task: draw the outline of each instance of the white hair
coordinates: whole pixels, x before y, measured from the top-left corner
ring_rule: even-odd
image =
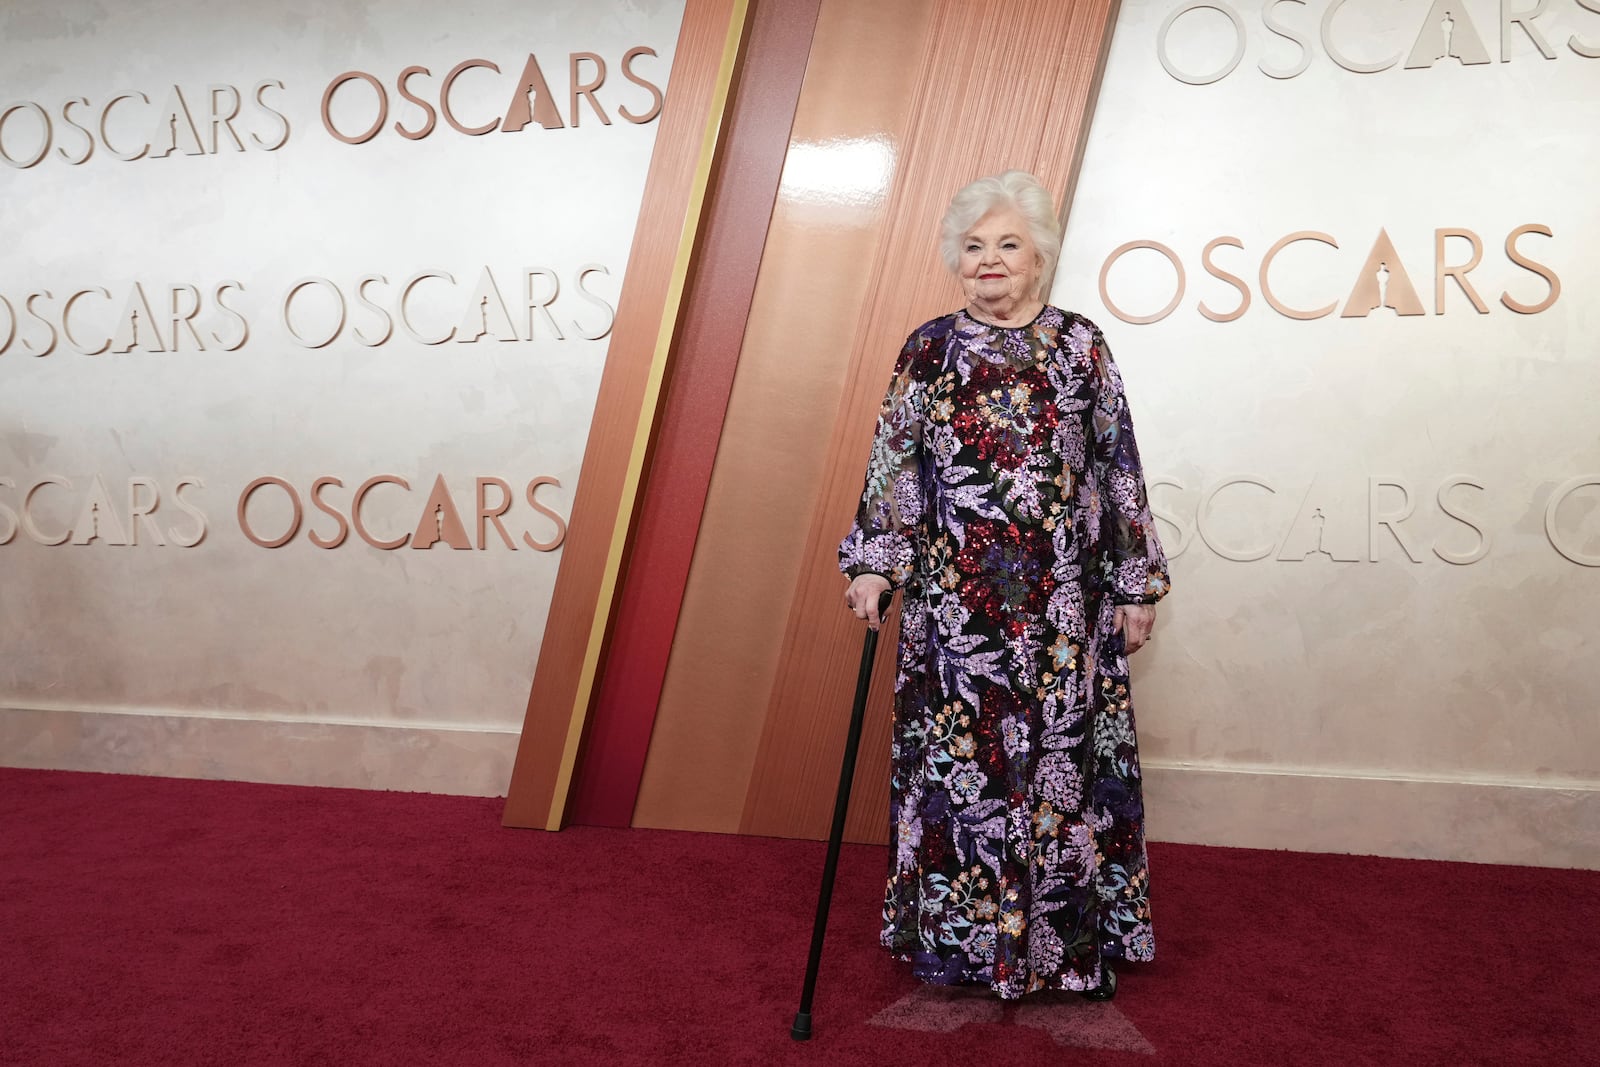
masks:
[[[962,240],[981,218],[995,210],[1015,209],[1027,222],[1030,237],[1042,260],[1038,297],[1042,298],[1050,283],[1060,253],[1061,231],[1052,195],[1032,174],[1014,169],[997,175],[980,178],[958,191],[952,199],[942,221],[940,240],[940,253],[947,267],[954,273],[959,269]]]

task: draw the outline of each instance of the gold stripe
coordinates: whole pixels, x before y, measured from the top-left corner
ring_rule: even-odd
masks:
[[[615,606],[614,601],[624,551],[633,520],[645,456],[657,416],[660,395],[680,313],[683,294],[707,198],[710,174],[720,141],[734,70],[746,27],[749,0],[734,0],[724,50],[703,134],[701,151],[692,184],[682,233],[670,280],[614,525],[560,763],[547,816],[546,830],[560,830],[571,780],[595,684],[601,647]]]

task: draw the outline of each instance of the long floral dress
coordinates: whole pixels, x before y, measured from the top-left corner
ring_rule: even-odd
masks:
[[[1157,541],[1121,380],[1101,332],[1086,318],[1047,305],[1027,327],[995,328],[962,311],[927,322],[907,339],[882,407],[855,525],[840,547],[841,571],[884,574],[902,593],[891,778],[891,868],[884,902],[882,942],[927,982],[985,982],[1006,999],[1043,989],[1088,989],[1101,984],[1101,958],[1149,961],[1153,956],[1140,774],[1123,638],[1112,631],[1116,604],[1155,603],[1169,588],[1166,560]]]

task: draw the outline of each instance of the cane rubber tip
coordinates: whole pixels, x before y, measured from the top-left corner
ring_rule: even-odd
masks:
[[[791,1031],[791,1038],[796,1041],[805,1041],[810,1039],[812,1035],[811,1013],[807,1012],[801,1012],[796,1015]]]

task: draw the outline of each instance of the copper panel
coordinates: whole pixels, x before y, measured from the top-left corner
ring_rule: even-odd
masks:
[[[840,608],[843,583],[836,570],[835,547],[855,507],[872,428],[885,383],[904,338],[918,323],[958,306],[953,284],[934,254],[934,233],[951,193],[975,177],[1012,167],[1027,168],[1064,199],[1074,183],[1116,13],[1117,0],[1030,0],[982,5],[943,0],[936,5],[919,72],[901,166],[897,168],[883,236],[859,279],[868,294],[854,330],[843,398],[836,415],[792,447],[826,452],[821,484],[799,561],[799,582],[790,603],[780,659],[740,828],[749,833],[821,837],[826,831],[860,643],[860,625]],[[888,804],[884,783],[888,672],[880,669],[857,778],[858,793],[846,834],[854,840],[884,841]]]
[[[871,4],[823,0],[777,198],[656,719],[634,817],[635,825],[737,832],[782,650],[783,636],[825,468],[828,436],[838,410],[874,251],[880,240],[890,174],[911,113],[931,12],[924,0],[887,0]],[[834,175],[818,166],[838,150],[882,162],[881,174]]]
[[[833,552],[853,510],[877,405],[902,338],[919,322],[958,305],[957,289],[936,258],[935,227],[951,192],[972,178],[1012,166],[1028,167],[1069,204],[1116,11],[1116,0],[1066,5],[1039,0],[979,6],[948,0],[863,5],[824,0],[793,136],[672,652],[635,816],[638,825],[821,837],[830,810],[862,633],[845,612]],[[877,670],[849,832],[854,840],[884,839],[891,631]]]

